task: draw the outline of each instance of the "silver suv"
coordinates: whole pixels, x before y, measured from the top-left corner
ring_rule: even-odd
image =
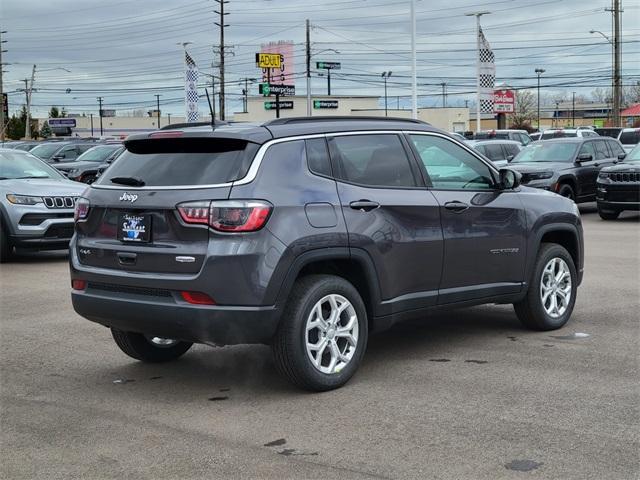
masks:
[[[76,200],[85,189],[85,185],[68,180],[63,175],[43,161],[27,152],[8,149],[0,149],[0,262],[5,262],[12,256],[14,247],[39,250],[48,249],[66,249],[73,234],[73,214]]]

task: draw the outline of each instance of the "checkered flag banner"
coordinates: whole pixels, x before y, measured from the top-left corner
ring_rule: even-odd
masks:
[[[495,80],[495,58],[490,46],[484,35],[481,27],[478,32],[479,37],[478,41],[479,45],[478,58],[478,73],[480,87],[479,94],[481,113],[493,113],[494,107],[493,103]]]
[[[198,73],[198,69],[196,63],[185,50],[185,113],[186,121],[190,123],[199,121],[198,102],[199,98],[197,89]]]

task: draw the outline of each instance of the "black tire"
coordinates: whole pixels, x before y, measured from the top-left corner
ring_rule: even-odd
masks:
[[[293,384],[303,389],[311,391],[326,391],[341,387],[351,378],[359,366],[365,353],[368,337],[368,324],[365,306],[360,295],[353,285],[341,277],[329,275],[308,275],[297,280],[292,290],[272,345],[275,362],[278,371]],[[332,373],[323,373],[314,366],[307,353],[306,344],[307,340],[306,321],[316,303],[326,296],[331,294],[339,295],[348,300],[357,315],[358,337],[351,359],[340,371]]]
[[[179,341],[175,345],[168,346],[158,346],[153,344],[145,335],[137,333],[123,331],[111,328],[111,332],[116,344],[124,353],[133,358],[144,362],[153,363],[165,362],[177,359],[189,350],[193,343]]]
[[[575,194],[574,190],[572,186],[568,184],[562,184],[558,190],[558,194],[562,196],[570,199],[574,201],[575,203]]]
[[[550,243],[543,243],[540,248],[530,281],[528,290],[524,299],[514,304],[515,311],[522,324],[530,329],[546,331],[558,329],[565,325],[569,319],[575,305],[577,290],[577,274],[573,259],[566,249],[558,244]],[[571,283],[571,296],[565,312],[561,316],[554,318],[545,311],[542,301],[540,288],[544,268],[553,258],[558,258],[564,261],[569,268]]]
[[[598,213],[600,217],[604,220],[614,220],[618,218],[621,212],[616,210],[608,210],[602,209],[599,205],[598,208]]]
[[[13,250],[14,248],[9,241],[6,228],[3,220],[0,218],[0,263],[5,263],[11,260],[13,256]]]

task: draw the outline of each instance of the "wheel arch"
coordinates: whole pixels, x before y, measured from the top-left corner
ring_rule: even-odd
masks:
[[[527,280],[531,276],[535,261],[540,250],[542,243],[554,243],[560,245],[566,249],[572,257],[578,276],[578,284],[582,282],[583,262],[583,243],[577,227],[571,224],[550,224],[542,227],[537,233],[533,247],[530,251],[535,253],[529,256],[527,263]]]
[[[297,279],[310,274],[328,274],[338,276],[350,282],[358,291],[362,298],[366,308],[369,326],[372,327],[372,320],[377,316],[380,303],[380,292],[375,268],[373,262],[366,252],[355,249],[350,250],[346,248],[333,248],[309,251],[297,256],[288,271],[277,298],[277,304],[281,309],[286,302],[293,285]]]

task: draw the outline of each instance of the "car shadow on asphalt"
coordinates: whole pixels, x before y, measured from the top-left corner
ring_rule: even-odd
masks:
[[[95,377],[104,379],[105,389],[133,387],[143,397],[158,395],[156,386],[179,385],[179,391],[172,391],[170,395],[177,401],[183,401],[195,397],[219,400],[233,399],[234,395],[250,396],[257,395],[269,397],[305,393],[291,385],[277,373],[269,347],[262,345],[246,345],[219,347],[196,346],[177,361],[163,364],[146,364],[116,356],[123,355],[114,344],[112,355],[116,360],[94,372]],[[378,368],[403,359],[424,357],[426,361],[443,353],[437,353],[463,343],[468,344],[469,338],[498,337],[505,338],[522,334],[527,331],[520,325],[511,307],[484,306],[430,314],[422,318],[398,323],[388,330],[371,335],[361,369],[366,369],[367,375]],[[474,358],[470,352],[468,358]]]

